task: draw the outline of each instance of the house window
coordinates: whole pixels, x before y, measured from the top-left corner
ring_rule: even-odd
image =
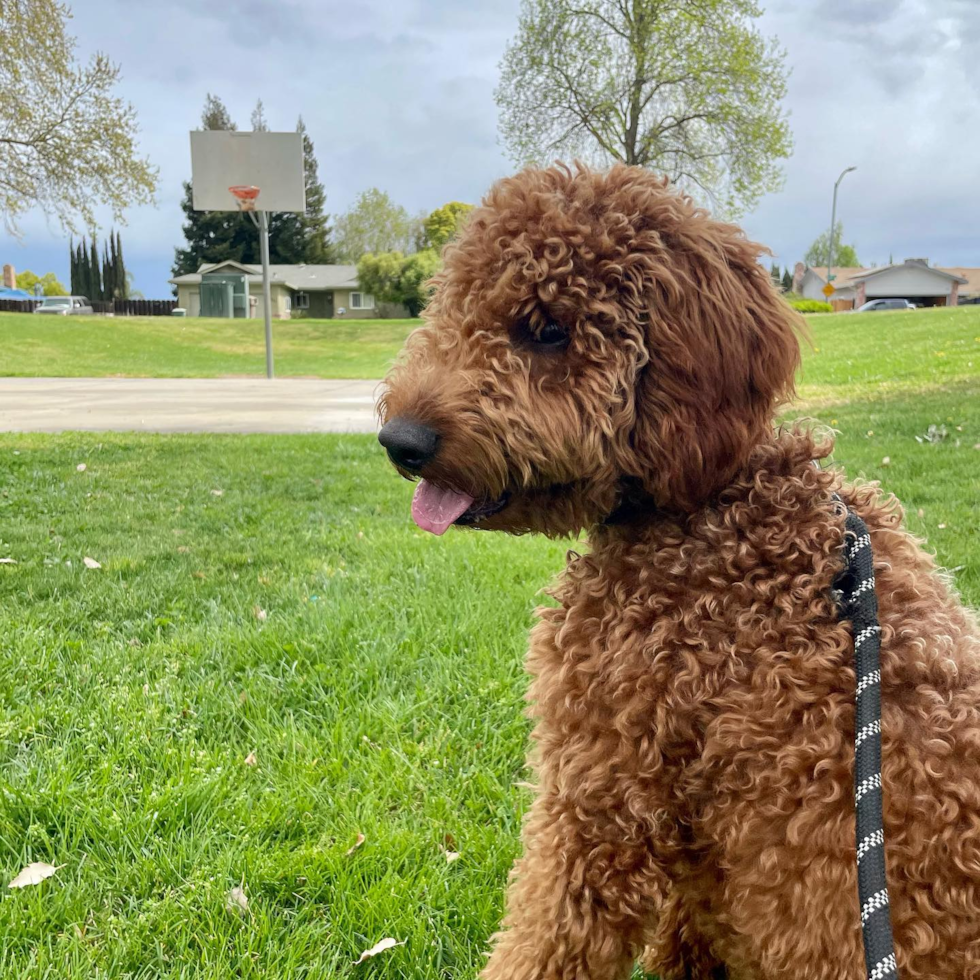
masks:
[[[309,294],[298,290],[293,297],[293,307],[297,309],[309,309]]]
[[[350,304],[352,309],[374,309],[374,299],[372,295],[359,292],[351,292],[350,297]]]

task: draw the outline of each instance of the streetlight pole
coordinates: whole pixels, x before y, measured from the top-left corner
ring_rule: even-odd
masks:
[[[838,188],[846,174],[857,169],[856,166],[851,166],[842,171],[834,186],[832,213],[828,249],[827,284],[831,284],[831,271],[833,256],[834,234],[836,219],[836,208]]]

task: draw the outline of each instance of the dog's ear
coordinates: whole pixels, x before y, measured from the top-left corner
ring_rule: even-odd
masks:
[[[731,480],[755,445],[771,433],[775,410],[793,391],[793,378],[799,362],[798,332],[805,329],[802,318],[779,296],[758,260],[761,248],[747,241],[737,228],[697,215],[662,240],[667,247],[647,285],[648,300],[643,329],[647,360],[638,373],[629,457],[647,492],[662,506],[691,511]]]

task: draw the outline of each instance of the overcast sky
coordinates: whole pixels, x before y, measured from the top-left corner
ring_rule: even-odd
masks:
[[[102,49],[121,66],[120,93],[135,105],[141,125],[141,149],[161,171],[157,206],[132,209],[121,235],[137,287],[149,298],[166,297],[174,247],[181,242],[181,182],[189,177],[188,131],[197,126],[207,91],[223,98],[240,128],[249,128],[249,111],[261,97],[271,129],[292,129],[301,113],[313,138],[330,213],[344,211],[361,190],[377,185],[413,213],[453,200],[476,202],[492,181],[513,169],[498,145],[493,91],[505,42],[515,33],[519,0],[180,0],[75,0],[71,30],[78,38],[82,57]],[[785,189],[767,197],[742,222],[751,236],[771,246],[780,264],[794,263],[829,222],[833,182],[845,166],[859,167],[842,183],[838,207],[846,237],[865,264],[923,256],[940,265],[980,265],[980,196],[976,193],[980,138],[980,1],[968,0],[770,0],[760,27],[785,47],[792,70],[787,101],[796,149],[785,165]],[[34,214],[24,221],[22,242],[0,235],[2,261],[68,280],[67,242],[56,225]]]

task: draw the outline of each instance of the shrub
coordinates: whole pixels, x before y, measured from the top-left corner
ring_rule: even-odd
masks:
[[[798,298],[788,300],[789,305],[794,309],[800,312],[807,313],[826,313],[833,312],[833,308],[830,303],[815,300]]]
[[[439,270],[440,257],[434,250],[428,249],[406,256],[399,252],[363,255],[358,264],[358,283],[361,288],[383,302],[403,304],[414,318],[428,302],[430,291],[427,282]]]

